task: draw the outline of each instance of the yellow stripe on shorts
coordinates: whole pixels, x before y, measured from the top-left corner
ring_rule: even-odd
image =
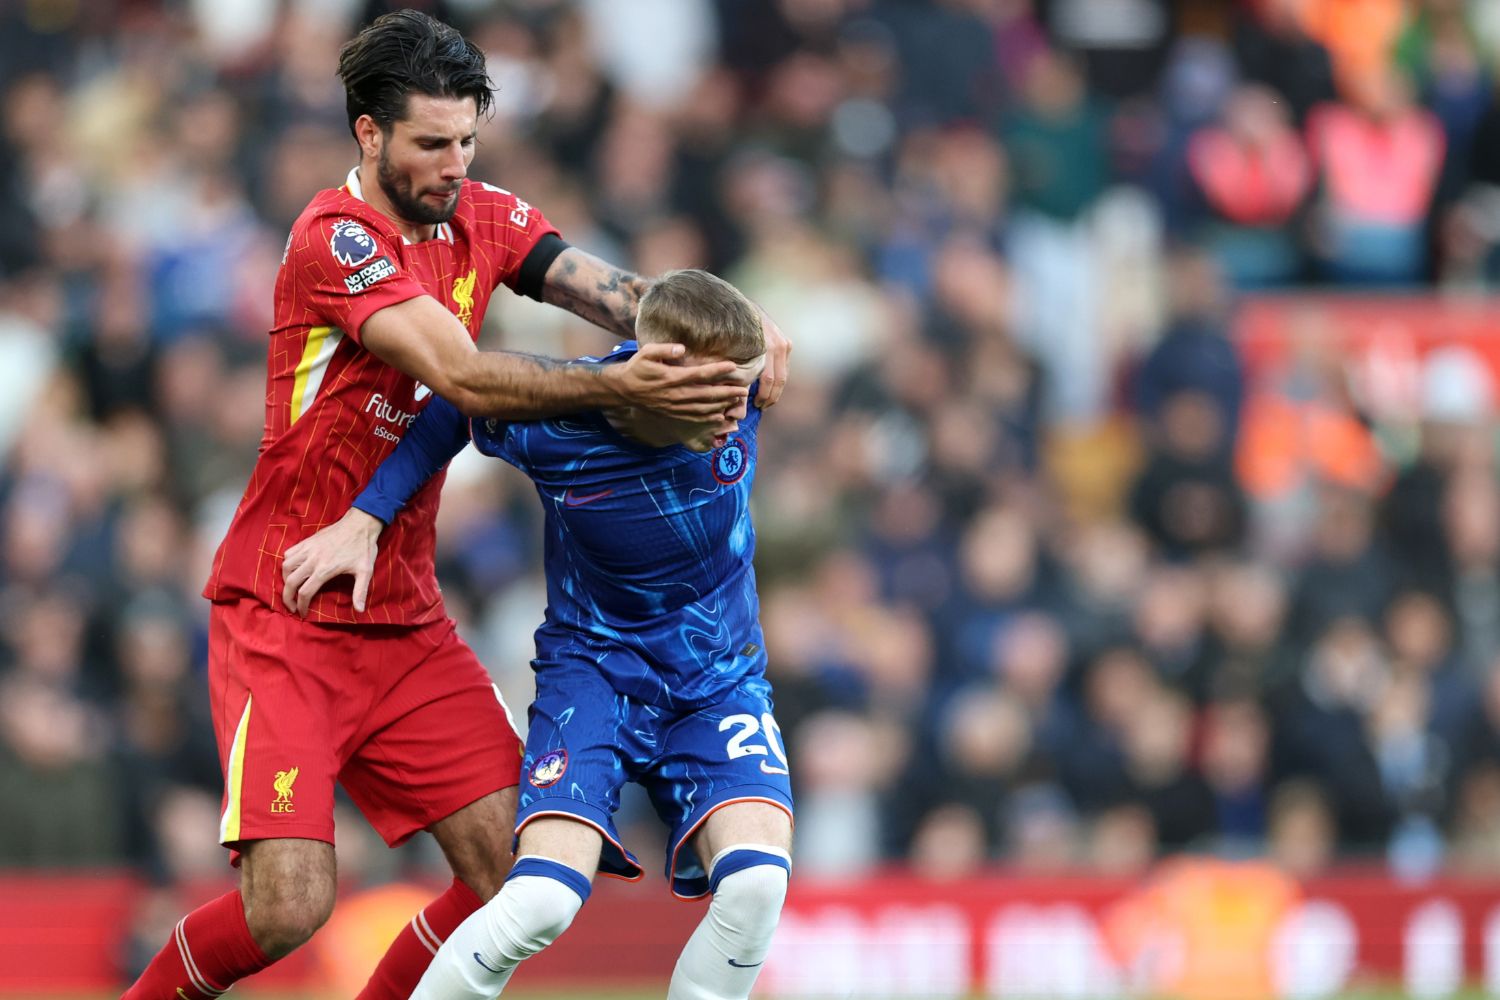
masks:
[[[226,777],[226,808],[221,820],[219,838],[221,844],[228,844],[240,839],[241,825],[241,800],[245,745],[247,738],[253,698],[247,695],[246,703],[229,753]]]

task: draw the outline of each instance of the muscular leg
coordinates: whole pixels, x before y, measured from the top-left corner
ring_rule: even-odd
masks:
[[[305,942],[327,920],[334,903],[335,868],[333,846],[319,841],[296,839],[248,841],[244,846],[240,890],[230,892],[196,909],[175,926],[172,937],[124,995],[124,1000],[159,1000],[170,997],[185,1000],[213,1000],[242,978],[259,971]]]
[[[303,944],[327,921],[333,910],[336,893],[336,865],[333,845],[321,841],[298,839],[257,840],[244,845],[241,872],[241,894],[244,900],[245,917],[252,936],[269,959],[277,960]]]
[[[737,802],[713,812],[695,836],[693,846],[708,873],[713,896],[707,913],[678,960],[668,992],[668,1000],[743,1000],[748,996],[769,949],[786,891],[792,830],[787,812],[764,802]]]
[[[518,790],[513,786],[485,796],[428,828],[441,848],[455,877],[472,890],[483,901],[489,900],[498,891],[513,863],[512,846]]]
[[[598,865],[603,839],[595,828],[570,819],[549,816],[532,820],[521,832],[517,862],[497,895],[459,926],[444,943],[412,995],[412,1000],[458,1000],[462,998],[491,998],[501,992],[520,961],[543,950],[567,928],[590,892],[590,883]]]

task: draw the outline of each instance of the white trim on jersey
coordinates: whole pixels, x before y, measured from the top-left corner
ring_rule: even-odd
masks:
[[[502,708],[509,724],[520,740],[524,741],[510,708],[497,684],[492,683],[492,689],[498,702]]]
[[[361,201],[365,201],[359,175],[359,168],[357,166],[351,169],[346,179],[346,186],[351,196]],[[450,244],[454,243],[454,236],[451,224],[445,222],[437,225],[434,237]],[[411,245],[411,241],[403,235],[402,239],[403,245]],[[498,190],[489,185],[483,185],[492,190]]]
[[[309,330],[304,352],[294,373],[293,395],[290,404],[290,419],[293,424],[311,408],[312,403],[316,398],[329,365],[343,338],[343,331],[337,327],[319,326]]]

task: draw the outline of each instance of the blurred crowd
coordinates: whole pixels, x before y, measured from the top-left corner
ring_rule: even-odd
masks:
[[[1500,4],[1483,0],[455,0],[415,3],[465,29],[487,54],[499,101],[470,173],[536,203],[572,243],[643,272],[706,265],[766,307],[797,344],[790,390],[765,421],[757,490],[759,566],[771,674],[797,784],[799,871],[850,875],[893,860],[945,877],[997,862],[1038,870],[1138,871],[1169,849],[1271,856],[1302,876],[1341,858],[1381,859],[1417,875],[1443,866],[1500,872],[1500,482],[1494,462],[1494,379],[1480,357],[1455,349],[1428,358],[1397,427],[1376,419],[1315,306],[1296,318],[1281,362],[1252,379],[1229,334],[1241,295],[1318,284],[1462,294],[1500,276]],[[0,865],[134,864],[163,882],[222,869],[215,836],[221,783],[203,683],[207,565],[243,488],[261,435],[270,289],[287,228],[314,191],[339,184],[356,157],[334,68],[340,42],[386,4],[356,0],[31,0],[0,6],[0,778]],[[530,632],[540,618],[539,511],[528,483],[509,469],[460,457],[444,495],[438,558],[450,609],[516,706],[528,701]],[[559,310],[501,295],[484,343],[567,356],[599,351],[607,339]],[[420,845],[392,857],[364,851],[373,872],[436,860]],[[340,825],[341,851],[361,851],[369,836],[356,820]],[[639,799],[630,801],[633,837],[658,839]]]

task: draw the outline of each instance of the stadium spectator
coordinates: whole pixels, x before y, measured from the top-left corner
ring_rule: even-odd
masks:
[[[1389,665],[1375,632],[1363,621],[1349,616],[1332,621],[1314,642],[1297,683],[1281,692],[1274,706],[1279,720],[1277,735],[1278,774],[1312,779],[1327,797],[1345,842],[1367,850],[1381,846],[1391,831],[1393,820],[1391,801],[1367,730],[1389,685]]]
[[[26,807],[6,810],[0,825],[0,864],[31,867],[75,867],[115,863],[124,859],[121,800],[113,794],[114,780],[96,711],[43,676],[22,674],[5,679],[0,704],[0,760],[4,764],[0,792]]]
[[[1185,848],[1213,834],[1217,828],[1216,803],[1209,788],[1190,760],[1194,715],[1191,702],[1182,695],[1165,688],[1157,688],[1131,717],[1125,729],[1124,748],[1128,799],[1142,804],[1150,813],[1162,847],[1175,850]]]
[[[1471,168],[1476,129],[1490,101],[1491,77],[1481,55],[1471,16],[1462,3],[1425,3],[1408,16],[1406,27],[1396,47],[1395,60],[1414,82],[1444,129],[1447,153],[1439,186],[1439,200],[1445,202],[1457,195]]]
[[[1160,847],[1151,813],[1144,806],[1128,803],[1102,810],[1095,818],[1091,826],[1087,851],[1090,870],[1106,876],[1139,877],[1145,874],[1158,858]]]
[[[1382,503],[1381,514],[1393,552],[1409,579],[1416,585],[1442,591],[1451,570],[1442,509],[1445,487],[1468,471],[1488,476],[1493,470],[1487,439],[1495,415],[1495,392],[1492,375],[1482,360],[1465,347],[1451,346],[1434,351],[1422,362],[1417,455],[1396,477]]]
[[[1107,377],[1106,360],[1097,343],[1100,324],[1096,299],[1100,285],[1089,230],[1089,214],[1109,183],[1106,119],[1087,89],[1080,71],[1069,55],[1051,49],[1031,57],[1019,103],[1001,119],[1000,135],[1012,166],[1012,196],[1018,215],[1011,228],[1009,249],[1021,288],[1026,289],[1017,323],[1019,338],[1041,361],[1051,384],[1050,406],[1058,417],[1086,418],[1098,411]]]
[[[1300,780],[1288,780],[1279,786],[1271,801],[1269,815],[1268,854],[1285,872],[1295,878],[1306,879],[1323,873],[1334,860],[1338,839],[1338,828],[1325,796],[1316,784]]]
[[[1206,694],[1210,700],[1250,698],[1262,698],[1288,681],[1296,671],[1296,646],[1289,641],[1286,626],[1290,598],[1285,580],[1271,566],[1254,562],[1230,562],[1215,567],[1209,581],[1208,631],[1204,660],[1209,665]]]
[[[1086,724],[1080,727],[1079,738],[1060,761],[1063,784],[1081,809],[1091,815],[1117,803],[1126,782],[1124,746],[1131,721],[1158,692],[1159,685],[1150,662],[1137,650],[1127,645],[1118,645],[1100,650],[1084,668],[1082,701]],[[1154,844],[1157,834],[1153,820],[1150,835]]]
[[[1193,135],[1187,147],[1187,167],[1204,207],[1197,237],[1212,249],[1231,281],[1241,289],[1284,284],[1298,277],[1301,267],[1298,226],[1300,211],[1313,186],[1312,164],[1286,109],[1275,93],[1261,86],[1246,86],[1235,92],[1225,107],[1223,124],[1202,129]]]
[[[879,795],[900,765],[900,747],[884,742],[891,734],[890,727],[881,727],[862,715],[841,711],[826,711],[806,718],[788,748],[789,756],[800,761],[796,791],[798,818],[798,870],[832,877],[856,875],[877,866],[883,851],[883,820]]]
[[[1284,361],[1264,372],[1247,390],[1235,463],[1237,478],[1253,500],[1256,532],[1262,549],[1287,566],[1304,559],[1316,522],[1321,490],[1333,488],[1365,492],[1378,490],[1389,475],[1389,466],[1374,432],[1352,392],[1349,360],[1339,347],[1346,332],[1316,303],[1295,308],[1287,323],[1288,350]]]
[[[1232,415],[1223,410],[1217,400],[1198,390],[1177,390],[1162,400],[1159,418],[1160,435],[1132,491],[1131,512],[1134,519],[1168,558],[1176,559],[1231,550],[1241,544],[1248,529],[1248,501],[1235,479],[1230,458],[1233,440]]]
[[[935,881],[953,881],[971,876],[982,870],[991,858],[983,820],[972,807],[955,803],[937,807],[926,815],[913,835],[908,862],[915,873]]]
[[[1033,733],[1023,705],[1015,697],[994,685],[985,684],[966,689],[953,699],[939,726],[943,742],[940,750],[944,764],[940,795],[943,799],[964,804],[980,817],[986,830],[986,842],[993,846],[1000,842],[1002,818],[1010,790],[1023,775],[1033,743]]]
[[[1492,876],[1500,867],[1500,799],[1500,769],[1491,764],[1478,767],[1463,776],[1458,792],[1448,860],[1454,871],[1476,876]]]
[[[1267,795],[1270,785],[1270,723],[1256,698],[1236,697],[1214,701],[1205,712],[1202,740],[1202,774],[1214,800],[1216,831],[1221,850],[1234,857],[1258,854],[1267,829]]]
[[[1484,669],[1500,651],[1500,578],[1500,489],[1493,477],[1478,469],[1469,469],[1450,477],[1443,498],[1442,517],[1449,569],[1444,596],[1455,616],[1460,656],[1467,670],[1476,672]]]
[[[1440,125],[1432,113],[1414,104],[1409,82],[1394,71],[1375,68],[1350,81],[1351,104],[1324,104],[1311,111],[1307,124],[1308,144],[1317,165],[1322,196],[1318,205],[1316,250],[1329,280],[1349,284],[1408,285],[1425,277],[1425,222],[1437,188],[1446,144]]]
[[[1254,3],[1239,5],[1234,22],[1233,41],[1238,63],[1246,80],[1265,85],[1288,102],[1296,122],[1300,125],[1315,105],[1335,99],[1333,64],[1328,49],[1307,33],[1300,11],[1302,0],[1259,0]]]
[[[1121,100],[1148,91],[1155,82],[1172,40],[1177,11],[1168,0],[1139,0],[1130,5],[1127,16],[1113,16],[1108,0],[1036,0],[1037,13],[1056,43],[1083,55],[1091,87],[1111,100]]]

